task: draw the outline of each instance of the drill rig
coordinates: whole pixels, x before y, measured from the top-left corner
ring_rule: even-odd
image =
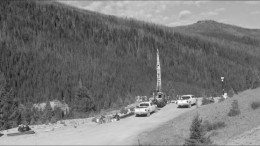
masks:
[[[160,62],[159,55],[159,51],[157,48],[157,63],[156,67],[157,73],[157,81],[156,92],[156,96],[155,94],[153,102],[158,105],[156,106],[158,107],[162,107],[166,105],[167,101],[166,102],[166,97],[165,93],[162,92],[161,83],[161,71]]]

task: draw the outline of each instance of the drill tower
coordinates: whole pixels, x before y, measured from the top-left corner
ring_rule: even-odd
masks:
[[[161,92],[161,70],[159,56],[159,51],[157,48],[157,68],[156,66],[157,72],[157,84],[156,89],[157,93],[160,92]]]

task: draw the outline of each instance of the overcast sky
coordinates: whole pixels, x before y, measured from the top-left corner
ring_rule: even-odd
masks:
[[[106,14],[114,15],[122,17],[129,17],[150,22],[161,24],[168,26],[177,26],[191,24],[196,22],[199,20],[203,20],[208,19],[216,21],[248,28],[255,28],[260,29],[260,1],[81,1],[68,1],[66,0],[61,2],[81,8]]]

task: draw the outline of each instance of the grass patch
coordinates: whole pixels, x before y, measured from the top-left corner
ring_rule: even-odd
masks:
[[[203,126],[204,129],[209,132],[209,131],[216,130],[222,128],[226,126],[225,122],[220,121],[216,122],[214,122],[212,123],[207,120],[205,120],[202,126]]]
[[[228,116],[236,116],[240,114],[240,110],[238,105],[238,101],[236,100],[234,100],[231,105],[232,106],[228,114]]]
[[[260,106],[260,102],[255,102],[255,101],[251,103],[251,108],[254,110],[259,108]]]

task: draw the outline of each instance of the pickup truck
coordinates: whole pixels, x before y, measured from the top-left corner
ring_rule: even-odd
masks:
[[[197,99],[193,96],[195,95],[182,95],[179,100],[176,101],[178,102],[176,102],[178,106],[179,107],[186,106],[190,108],[191,106],[196,104],[197,103]]]
[[[135,115],[136,117],[140,115],[145,115],[149,117],[151,113],[156,111],[157,107],[157,105],[156,105],[151,102],[141,102],[135,109],[135,111],[134,109]]]

